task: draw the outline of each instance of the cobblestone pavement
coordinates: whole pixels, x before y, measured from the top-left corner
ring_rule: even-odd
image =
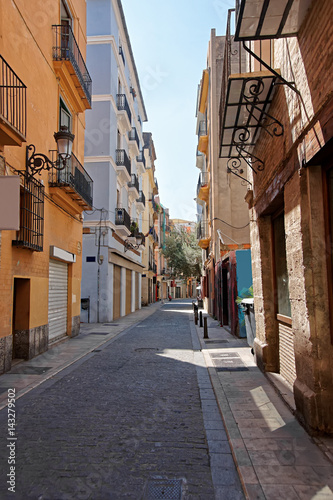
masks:
[[[76,499],[121,499],[180,498],[177,492],[182,488],[184,499],[239,499],[244,498],[202,354],[196,344],[189,318],[191,301],[172,301],[141,322],[98,348],[17,400],[16,408],[15,475],[15,494],[8,491],[10,446],[13,441],[8,440],[7,407],[0,412],[1,475],[0,498],[51,500]],[[168,497],[173,488],[174,494]]]

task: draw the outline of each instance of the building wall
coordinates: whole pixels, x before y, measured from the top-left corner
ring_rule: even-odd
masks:
[[[94,180],[94,196],[97,201],[96,208],[92,213],[85,214],[83,248],[85,257],[97,256],[95,262],[83,261],[84,270],[82,284],[82,294],[86,297],[93,297],[90,321],[105,322],[135,311],[137,302],[141,304],[141,291],[137,288],[143,268],[141,251],[129,245],[130,228],[116,223],[116,213],[118,208],[125,209],[132,222],[136,222],[142,233],[142,212],[137,201],[138,197],[130,191],[129,183],[133,173],[138,177],[140,189],[142,185],[142,171],[137,164],[137,157],[144,146],[141,122],[147,119],[137,73],[121,4],[115,0],[97,1],[88,0],[87,5],[87,31],[88,37],[87,58],[95,82],[92,110],[87,117],[85,152],[85,166]],[[125,151],[130,163],[130,173],[123,167],[122,172],[117,163],[117,153],[119,149]],[[117,94],[125,95],[131,117],[118,109]],[[134,126],[139,138],[139,152],[135,152],[128,135]],[[136,91],[136,97],[131,92],[132,86]]]
[[[264,370],[281,372],[284,360],[279,357],[279,341],[281,342],[281,321],[277,321],[274,291],[274,267],[273,262],[272,219],[279,209],[284,209],[284,221],[291,318],[285,320],[285,324],[292,332],[296,377],[292,382],[298,415],[309,429],[333,432],[332,408],[333,394],[333,375],[331,365],[333,350],[331,338],[329,292],[329,275],[327,265],[327,230],[325,226],[327,215],[323,201],[325,194],[322,164],[326,154],[325,145],[332,136],[332,48],[333,28],[332,24],[333,6],[331,1],[313,2],[311,9],[296,38],[280,40],[275,43],[275,65],[288,80],[294,80],[301,97],[284,85],[277,90],[269,112],[284,124],[284,136],[272,139],[262,131],[254,153],[265,161],[265,168],[255,179],[251,212],[251,230],[252,260],[257,330],[255,346],[258,363]],[[312,165],[311,160],[322,147],[322,157]]]
[[[68,266],[68,278],[67,335],[76,335],[79,331],[81,263],[82,234],[81,207],[66,195],[56,201],[54,189],[50,189],[48,182],[48,173],[44,170],[40,177],[36,176],[45,185],[43,252],[38,252],[23,248],[12,247],[12,240],[16,238],[16,231],[2,231],[0,290],[0,332],[2,343],[1,349],[0,372],[8,370],[11,364],[13,340],[13,329],[14,279],[28,279],[29,296],[27,306],[28,310],[24,328],[20,333],[23,347],[20,352],[23,357],[30,358],[48,349],[48,307],[50,247],[55,246],[75,256],[76,261]],[[49,151],[57,148],[52,134],[59,130],[59,100],[61,96],[72,115],[73,132],[75,136],[73,151],[79,161],[83,162],[83,148],[85,121],[84,114],[77,106],[77,98],[67,92],[56,76],[52,56],[53,36],[52,25],[60,24],[60,1],[53,2],[52,6],[37,1],[36,9],[32,9],[26,2],[19,0],[14,4],[6,2],[0,5],[0,53],[27,87],[27,121],[26,144],[34,144],[37,152],[49,155]],[[85,2],[81,0],[73,0],[70,5],[73,18],[73,32],[84,58],[86,40],[85,35],[86,25]],[[21,147],[3,146],[3,155],[6,164],[5,175],[16,175],[17,171],[25,171],[26,148],[24,143]]]

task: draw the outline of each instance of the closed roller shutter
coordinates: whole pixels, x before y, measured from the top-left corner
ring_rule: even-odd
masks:
[[[131,313],[131,307],[132,291],[131,286],[132,288],[132,274],[131,270],[126,269],[126,304],[125,313],[126,315]]]
[[[120,299],[121,277],[121,270],[120,266],[114,264],[113,290],[113,320],[117,319],[120,317],[120,313],[121,303]]]
[[[296,378],[295,358],[293,336],[292,329],[289,325],[279,322],[279,345],[280,367],[280,373],[292,386]]]
[[[68,264],[54,260],[50,260],[49,269],[49,304],[48,308],[49,328],[49,342],[54,340],[59,337],[65,336],[67,333],[67,308],[68,286]]]

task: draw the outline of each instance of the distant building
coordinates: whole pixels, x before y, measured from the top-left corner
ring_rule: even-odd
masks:
[[[200,171],[197,188],[198,217],[197,232],[198,243],[202,250],[202,265],[203,273],[201,291],[207,311],[213,315],[235,336],[246,337],[243,310],[236,304],[236,299],[251,287],[252,281],[249,218],[247,206],[244,199],[250,184],[234,174],[229,167],[229,160],[220,148],[219,139],[220,116],[219,110],[224,98],[224,69],[227,63],[225,53],[227,45],[225,37],[216,36],[213,28],[209,43],[207,57],[207,66],[203,73],[198,92],[197,107],[197,130],[198,140],[196,164]]]

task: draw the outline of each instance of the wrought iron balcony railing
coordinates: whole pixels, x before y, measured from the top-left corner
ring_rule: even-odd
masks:
[[[128,184],[129,189],[130,188],[135,188],[139,193],[139,182],[137,177],[136,174],[131,174],[131,180]]]
[[[146,166],[145,158],[143,150],[141,150],[139,156],[136,157],[137,162],[139,162],[143,163],[144,166]]]
[[[198,135],[199,137],[208,135],[207,134],[207,125],[205,120],[201,120],[199,124]]]
[[[126,111],[130,124],[131,122],[131,113],[129,105],[125,94],[117,94],[117,109],[120,111]]]
[[[197,239],[199,240],[207,238],[209,238],[209,228],[208,221],[206,220],[202,220],[198,223],[197,230]]]
[[[81,86],[91,107],[92,81],[80,50],[70,25],[53,25],[54,38],[53,55],[53,59],[57,61],[66,60],[70,61],[80,82]]]
[[[142,203],[145,207],[145,196],[142,190],[140,190],[139,193],[140,194],[138,199],[137,200],[138,203]]]
[[[197,196],[199,193],[201,188],[207,186],[208,186],[209,180],[209,173],[207,172],[200,172],[197,187]]]
[[[127,170],[130,176],[131,174],[131,162],[125,150],[121,149],[117,149],[116,152],[116,165],[119,166],[124,166]]]
[[[115,219],[115,225],[119,225],[124,226],[130,231],[131,223],[130,215],[128,213],[125,208],[116,208]]]
[[[125,64],[125,58],[124,53],[122,47],[123,46],[119,46],[119,55],[121,56],[124,66]]]
[[[0,118],[12,127],[16,132],[20,134],[22,141],[25,141],[26,133],[26,87],[24,84],[0,54]]]
[[[134,141],[137,143],[138,148],[140,147],[138,134],[137,133],[136,127],[132,127],[132,128],[128,135],[129,139],[129,140]]]
[[[67,162],[65,169],[59,171],[52,167],[49,173],[49,185],[53,187],[64,187],[68,192],[73,191],[80,197],[75,199],[80,205],[84,204],[82,202],[91,208],[93,205],[93,180],[73,153],[72,153],[71,157]]]

